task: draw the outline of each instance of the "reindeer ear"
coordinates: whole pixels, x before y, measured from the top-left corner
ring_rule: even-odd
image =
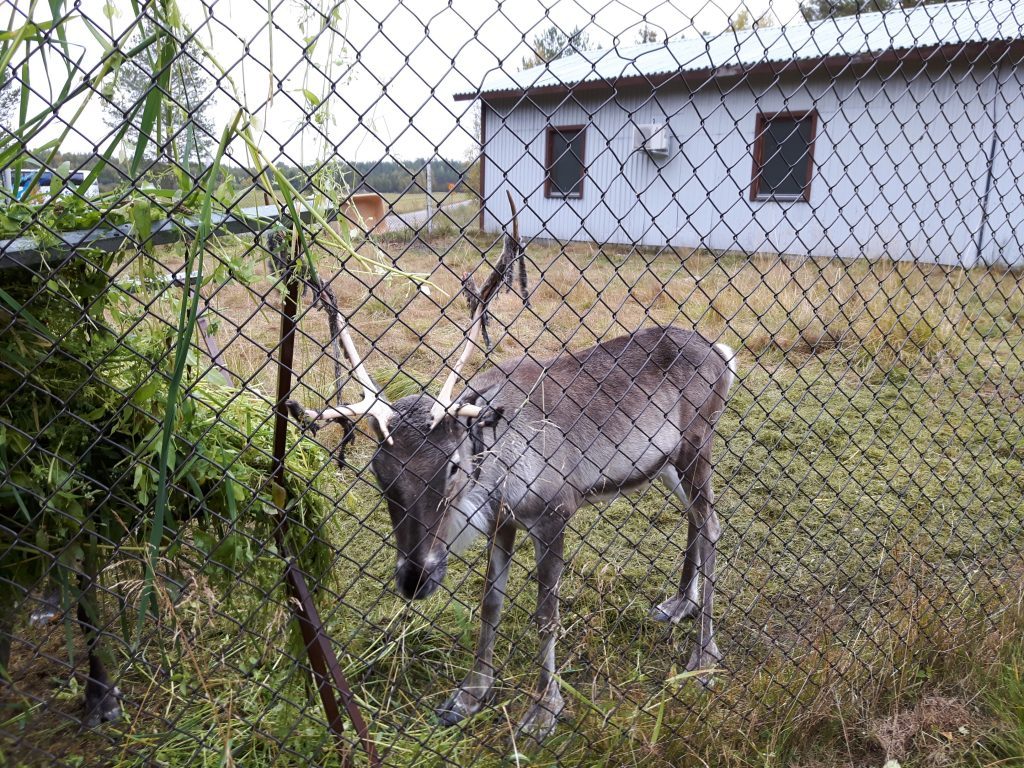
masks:
[[[363,421],[366,426],[365,428],[371,433],[374,439],[381,443],[387,442],[389,445],[393,442],[387,429],[387,423],[381,423],[380,419],[376,417],[372,417]]]
[[[303,425],[307,425],[312,421],[308,416],[305,409],[297,402],[293,400],[285,400],[285,406],[291,417],[301,424]]]
[[[504,409],[503,405],[498,407],[488,407],[481,417],[478,422],[482,426],[489,427],[493,427],[504,418]]]

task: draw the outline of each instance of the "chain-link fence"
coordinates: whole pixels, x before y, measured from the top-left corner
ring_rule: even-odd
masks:
[[[1010,0],[924,4],[820,2],[743,7],[712,3],[335,1],[13,2],[0,41],[0,477],[0,743],[5,765],[838,765],[1010,763],[1024,747],[999,709],[1019,688],[1022,521],[1024,144],[1024,17]]]

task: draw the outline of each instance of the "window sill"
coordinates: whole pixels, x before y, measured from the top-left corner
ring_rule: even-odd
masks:
[[[809,198],[802,195],[794,196],[756,196],[752,198],[752,202],[768,202],[791,203],[795,202],[804,203],[808,203],[810,202]]]

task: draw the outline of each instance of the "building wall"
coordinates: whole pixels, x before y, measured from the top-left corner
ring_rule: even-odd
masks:
[[[1024,226],[1020,179],[1024,178],[1024,100],[1017,69],[1002,71],[997,89],[995,70],[955,66],[803,80],[712,80],[695,89],[678,86],[651,93],[593,94],[488,103],[486,110],[485,228],[494,232],[509,219],[504,189],[528,202],[519,219],[523,234],[557,239],[824,256],[917,259],[927,262],[972,265],[976,260],[994,117],[999,131],[981,258],[1019,264]],[[751,201],[752,149],[757,112],[818,110],[810,202]],[[544,196],[545,129],[549,125],[587,124],[587,174],[582,200],[549,199]],[[669,157],[659,161],[635,149],[634,124],[667,122],[674,137]]]
[[[989,136],[987,150],[993,151],[993,171],[991,188],[987,196],[987,219],[982,238],[981,263],[992,265],[1017,266],[1024,265],[1024,163],[1024,105],[1022,75],[1020,68],[1005,66],[999,70],[999,86],[992,88],[996,95],[989,107],[990,114],[994,111],[994,122],[997,127],[995,144]]]

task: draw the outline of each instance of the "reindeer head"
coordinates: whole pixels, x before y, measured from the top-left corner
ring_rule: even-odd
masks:
[[[397,553],[396,586],[400,594],[409,599],[425,598],[435,591],[445,575],[449,552],[460,538],[465,536],[465,522],[458,506],[471,481],[472,453],[468,436],[472,417],[480,412],[476,406],[463,406],[464,413],[446,414],[437,425],[433,424],[432,407],[437,403],[432,396],[421,394],[406,397],[394,404],[395,413],[391,423],[391,442],[382,442],[371,463],[389,510]]]
[[[487,304],[501,286],[509,265],[523,253],[513,204],[513,236],[507,236],[499,265],[476,296],[465,346],[436,398],[426,393],[407,396],[391,404],[366,371],[346,326],[339,333],[354,376],[363,388],[364,398],[357,403],[328,408],[319,412],[289,404],[294,413],[302,412],[313,421],[342,421],[348,424],[365,416],[380,445],[371,463],[389,511],[397,551],[396,588],[407,599],[423,599],[436,591],[446,573],[449,550],[459,550],[477,533],[485,530],[486,498],[475,500],[470,492],[473,454],[468,434],[483,423],[493,424],[502,413],[475,403],[455,400],[452,395],[461,372],[478,340]]]

